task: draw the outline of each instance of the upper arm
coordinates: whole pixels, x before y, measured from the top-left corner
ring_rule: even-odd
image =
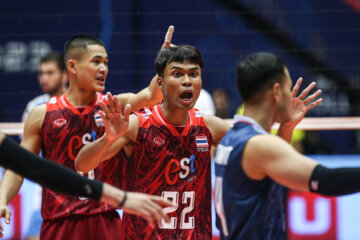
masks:
[[[231,127],[226,121],[215,116],[208,115],[204,115],[204,118],[209,129],[211,133],[214,147],[215,146],[217,146],[223,137],[230,128]]]
[[[277,136],[265,135],[257,135],[250,139],[244,150],[242,158],[242,165],[244,170],[249,177],[256,180],[260,180],[267,176],[269,177],[278,183],[289,188],[300,191],[309,191],[308,184],[312,173],[315,167],[318,163],[306,157],[299,153],[283,140]]]
[[[40,153],[41,147],[41,129],[44,119],[46,111],[46,104],[35,107],[32,111],[31,111],[25,122],[24,129],[24,133],[23,138],[20,144],[21,146],[30,151],[36,154]]]

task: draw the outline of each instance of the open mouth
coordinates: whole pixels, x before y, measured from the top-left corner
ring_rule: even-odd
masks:
[[[180,99],[183,101],[188,102],[186,101],[191,101],[193,96],[193,93],[191,91],[187,91],[185,92],[180,95]]]
[[[99,81],[104,82],[105,81],[105,77],[97,77],[96,80]]]

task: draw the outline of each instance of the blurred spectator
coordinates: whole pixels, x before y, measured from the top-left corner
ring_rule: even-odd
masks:
[[[201,91],[198,99],[194,107],[195,108],[199,109],[203,114],[210,115],[215,115],[215,108],[213,100],[211,96],[205,89],[201,89]]]
[[[230,111],[229,100],[227,92],[223,89],[219,88],[213,91],[212,94],[215,106],[216,112],[216,116],[223,119],[230,118],[233,116],[230,116]]]

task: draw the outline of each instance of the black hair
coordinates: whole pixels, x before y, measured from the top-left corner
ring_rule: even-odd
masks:
[[[154,65],[155,70],[159,76],[163,77],[164,71],[167,65],[171,63],[172,62],[180,62],[178,63],[190,62],[188,63],[199,65],[202,70],[204,64],[203,61],[202,56],[200,52],[196,47],[189,45],[180,45],[175,47],[167,48],[160,50],[155,60]]]
[[[260,52],[253,54],[249,55],[242,61],[238,64],[237,71],[237,83],[238,89],[242,97],[243,101],[249,101],[256,94],[268,88],[271,88],[276,82],[280,83],[285,75],[285,70],[286,64],[282,59],[272,53]]]
[[[65,58],[65,62],[67,62],[69,60],[71,51],[74,49],[79,49],[85,51],[87,50],[88,45],[99,45],[104,47],[104,43],[100,40],[94,37],[88,35],[80,34],[81,35],[76,35],[70,38],[65,44],[64,48]],[[81,53],[81,56],[72,56],[70,57],[81,58],[82,55]]]
[[[41,57],[40,62],[40,64],[50,62],[55,62],[57,66],[60,70],[60,71],[64,71],[66,70],[66,66],[64,60],[64,55],[60,53],[56,52],[52,52],[52,53],[47,54]]]

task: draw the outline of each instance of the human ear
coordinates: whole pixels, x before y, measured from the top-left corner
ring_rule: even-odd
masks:
[[[158,86],[160,90],[163,90],[163,77],[158,76],[157,79]]]
[[[274,84],[272,88],[272,94],[276,102],[279,102],[280,100],[281,91],[281,87],[279,83],[278,82]]]
[[[72,59],[69,59],[67,63],[67,66],[68,72],[75,74],[76,72],[76,61]]]

